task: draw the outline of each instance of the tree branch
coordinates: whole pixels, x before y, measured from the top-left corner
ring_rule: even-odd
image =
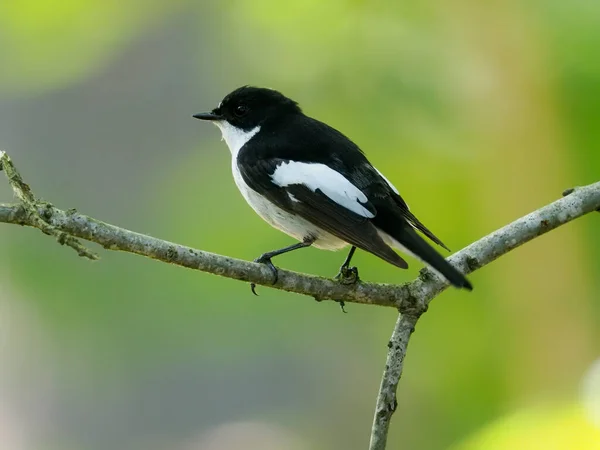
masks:
[[[127,230],[81,214],[73,209],[65,211],[35,199],[28,185],[24,183],[6,152],[0,152],[0,167],[5,170],[9,183],[21,203],[15,204],[0,204],[0,222],[30,226],[55,237],[59,242],[76,250],[80,256],[96,259],[96,255],[81,244],[77,238],[97,243],[108,249],[128,252],[184,267],[313,297],[318,300],[333,300],[398,308],[400,314],[389,343],[386,365],[378,396],[371,437],[370,450],[385,449],[390,420],[397,406],[396,393],[410,336],[419,318],[427,309],[429,302],[449,286],[447,282],[427,268],[421,270],[419,277],[412,282],[400,285],[360,282],[353,285],[345,285],[334,280],[280,269],[278,282],[272,286],[272,273],[264,265],[210,253]],[[448,260],[465,274],[471,273],[517,247],[541,235],[592,211],[600,209],[600,182],[566,192],[566,196],[484,237],[451,256]]]
[[[5,152],[0,151],[0,169],[4,170],[10,185],[17,198],[21,200],[22,215],[27,217],[28,224],[39,229],[46,234],[54,236],[61,244],[66,245],[77,251],[79,255],[93,260],[98,259],[97,255],[90,251],[80,243],[77,239],[53,226],[43,219],[37,211],[37,206],[42,202],[37,202],[28,184],[24,183],[20,175]]]
[[[450,257],[449,261],[467,273],[473,272],[519,246],[560,226],[586,214],[600,209],[600,181],[588,186],[566,190],[563,194],[565,197],[535,211],[478,240]],[[420,316],[426,311],[431,300],[448,287],[448,283],[438,277],[422,276],[430,270],[424,269],[421,277],[407,285],[408,298],[412,299],[411,308],[399,308],[399,315],[389,342],[386,363],[377,399],[370,440],[369,450],[385,450],[391,418],[397,406],[396,391],[403,369],[403,365],[409,339]]]
[[[397,387],[403,371],[404,360],[407,350],[409,340],[412,333],[420,316],[419,314],[414,314],[400,313],[389,342],[385,368],[382,378],[377,399],[370,440],[370,449],[385,449],[391,418],[397,407],[397,402],[396,395]]]

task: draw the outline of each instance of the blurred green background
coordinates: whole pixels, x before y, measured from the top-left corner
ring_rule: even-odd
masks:
[[[0,11],[0,148],[7,150],[37,195],[63,208],[71,208],[126,228],[210,251],[246,259],[293,242],[261,221],[243,201],[230,177],[230,155],[217,130],[191,118],[191,114],[213,108],[225,94],[244,83],[272,87],[299,101],[305,112],[335,126],[356,141],[402,193],[418,216],[454,250],[559,197],[563,189],[600,180],[600,3],[588,0],[407,2],[346,0],[286,2],[267,0],[213,2],[180,0],[1,0]],[[394,310],[349,305],[344,315],[338,306],[263,288],[255,299],[246,284],[100,249],[102,260],[91,264],[36,231],[3,224],[0,239],[0,448],[13,450],[52,449],[366,449],[374,404],[395,315]],[[390,437],[389,449],[600,449],[600,217],[590,215],[522,247],[473,275],[474,293],[452,290],[435,300],[412,337]],[[309,249],[276,260],[285,268],[333,276],[345,255]],[[398,283],[415,278],[421,265],[412,259],[409,271],[400,271],[361,251],[355,258],[364,279]],[[12,192],[0,181],[1,201],[12,202]]]

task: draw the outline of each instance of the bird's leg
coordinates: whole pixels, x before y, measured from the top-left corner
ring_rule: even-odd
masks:
[[[344,262],[340,268],[338,273],[335,278],[344,284],[354,284],[359,280],[358,271],[357,267],[350,267],[350,263],[353,256],[356,250],[356,246],[352,246]]]
[[[315,239],[307,239],[302,242],[280,249],[264,253],[259,257],[253,260],[255,261],[253,262],[265,264],[269,267],[273,274],[273,285],[278,281],[278,269],[274,265],[271,260],[274,257],[298,249],[308,247],[312,245]],[[251,283],[251,289],[254,294],[258,295],[255,290],[256,286],[255,283]]]

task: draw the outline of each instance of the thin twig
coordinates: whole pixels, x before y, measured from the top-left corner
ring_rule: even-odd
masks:
[[[409,339],[419,318],[419,315],[409,314],[400,314],[393,331],[392,336],[388,344],[388,351],[385,369],[381,382],[376,404],[375,413],[371,434],[370,445],[370,449],[385,449],[386,445],[391,417],[396,410],[398,404],[396,396],[397,386],[403,371],[404,360],[406,353]]]
[[[28,222],[27,224],[39,229],[44,233],[55,237],[60,244],[69,246],[75,250],[81,256],[93,260],[100,258],[80,243],[76,238],[58,229],[47,222],[43,217],[43,209],[44,203],[36,200],[28,184],[25,183],[13,164],[9,156],[4,151],[0,151],[0,169],[4,170],[9,183],[14,193],[20,201]]]

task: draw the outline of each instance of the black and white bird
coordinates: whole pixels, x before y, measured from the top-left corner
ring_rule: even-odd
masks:
[[[328,250],[337,250],[350,245],[351,249],[340,271],[340,275],[348,275],[351,259],[357,247],[367,251],[400,268],[406,269],[408,265],[393,249],[397,249],[420,259],[458,288],[472,289],[470,282],[426,242],[415,230],[419,231],[432,241],[448,250],[446,246],[416,218],[391,182],[369,162],[359,147],[337,130],[304,114],[297,103],[275,90],[245,86],[230,92],[212,112],[194,114],[195,118],[211,121],[219,128],[232,156],[232,169],[235,182],[245,199],[258,215],[271,225],[301,242],[285,248],[265,253],[254,261],[269,265],[277,281],[277,270],[271,261],[273,257],[297,249],[311,246]]]

